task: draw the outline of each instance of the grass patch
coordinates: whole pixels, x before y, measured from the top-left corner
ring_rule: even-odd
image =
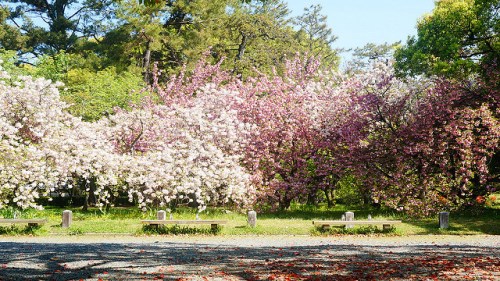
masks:
[[[71,227],[72,228],[69,228],[67,233],[69,234],[67,235],[83,235],[84,233],[84,231],[80,228]]]
[[[355,234],[408,235],[443,234],[460,235],[491,234],[500,236],[500,206],[496,205],[488,208],[473,209],[450,213],[450,228],[445,230],[439,228],[437,213],[434,217],[423,219],[412,219],[390,210],[346,207],[340,205],[330,209],[323,206],[317,208],[295,205],[290,210],[271,213],[257,213],[257,226],[253,228],[247,225],[247,214],[220,208],[208,210],[198,215],[203,220],[228,220],[227,224],[218,229],[216,234],[223,235],[333,235]],[[156,210],[142,212],[136,208],[114,208],[106,212],[102,212],[97,209],[91,209],[85,212],[78,208],[70,208],[73,212],[73,221],[70,228],[61,228],[63,208],[48,207],[41,211],[29,210],[15,213],[17,218],[42,218],[47,219],[47,223],[36,229],[26,229],[19,226],[0,228],[0,235],[54,235],[117,234],[137,235],[152,234],[182,235],[187,234],[200,235],[213,234],[209,226],[186,227],[182,226],[172,226],[156,229],[150,229],[144,228],[140,221],[144,219],[156,219]],[[394,231],[385,232],[377,228],[357,226],[353,229],[333,228],[323,233],[315,228],[312,224],[312,220],[338,220],[347,211],[355,212],[355,220],[366,220],[369,214],[375,220],[403,220],[403,224],[398,224]],[[186,220],[194,220],[196,216],[196,210],[185,208],[179,208],[172,213],[173,219]],[[3,210],[0,214],[7,218],[14,214],[14,210]]]
[[[42,226],[27,226],[12,225],[8,226],[0,226],[0,235],[8,235],[12,236],[25,235],[31,235],[38,236],[46,234],[46,230],[45,228],[44,230]]]
[[[476,208],[453,212],[450,213],[450,227],[447,229],[439,229],[437,214],[434,218],[430,218],[415,220],[409,220],[405,221],[406,232],[413,234],[437,234],[460,235],[472,235],[481,234],[500,235],[500,208],[497,206],[492,208]]]

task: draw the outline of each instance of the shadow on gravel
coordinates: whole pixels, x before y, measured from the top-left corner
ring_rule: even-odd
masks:
[[[416,246],[388,246],[338,245],[283,247],[239,247],[184,243],[124,244],[51,244],[0,242],[0,280],[434,280],[463,280],[469,278],[476,280],[500,280],[500,249],[495,247],[418,245]]]

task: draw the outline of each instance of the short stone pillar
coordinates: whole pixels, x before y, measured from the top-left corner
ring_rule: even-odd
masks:
[[[252,211],[248,211],[248,224],[250,227],[254,227],[256,226],[257,218],[257,213],[255,211],[251,210]]]
[[[62,214],[62,226],[63,228],[67,228],[71,226],[72,222],[72,211],[70,210],[64,210]]]
[[[161,211],[157,211],[157,220],[166,220],[166,211],[160,210]]]
[[[354,213],[352,212],[345,212],[345,220],[348,221],[354,221]],[[344,227],[346,228],[352,228],[355,226],[353,225],[349,225],[349,224]]]
[[[439,228],[444,229],[450,228],[449,227],[449,212],[440,212],[439,215]]]

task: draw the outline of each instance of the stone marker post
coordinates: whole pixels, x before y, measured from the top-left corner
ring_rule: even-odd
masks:
[[[255,211],[251,210],[252,211],[248,211],[248,225],[251,227],[255,227],[256,225],[257,220],[257,216],[255,215],[257,215]]]
[[[449,212],[440,212],[439,215],[439,228],[446,229],[449,227]]]
[[[166,220],[166,211],[160,210],[161,211],[157,211],[157,220]]]
[[[70,210],[64,210],[62,214],[62,226],[63,228],[67,228],[71,226],[72,222],[72,211]]]
[[[348,221],[354,221],[354,213],[352,212],[345,212],[345,220]],[[355,226],[353,225],[346,225],[345,228],[352,228]]]

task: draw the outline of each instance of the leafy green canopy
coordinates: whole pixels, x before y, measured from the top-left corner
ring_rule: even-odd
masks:
[[[407,40],[407,45],[396,52],[396,67],[400,75],[413,75],[424,74],[431,75],[462,76],[480,71],[479,65],[499,63],[500,49],[499,33],[500,25],[499,12],[500,0],[441,0],[436,2],[436,6],[432,13],[421,18],[417,25],[418,33],[417,37],[412,36]]]
[[[111,66],[101,70],[96,71],[87,65],[89,60],[77,54],[68,54],[64,52],[60,52],[54,56],[43,56],[31,71],[33,75],[50,79],[53,81],[59,81],[64,83],[66,88],[61,93],[61,98],[71,106],[68,109],[73,115],[82,117],[85,121],[94,121],[99,119],[104,115],[113,113],[116,106],[127,110],[131,104],[135,104],[139,102],[142,96],[141,91],[145,86],[140,75],[132,70],[122,71],[118,72],[116,68]]]

